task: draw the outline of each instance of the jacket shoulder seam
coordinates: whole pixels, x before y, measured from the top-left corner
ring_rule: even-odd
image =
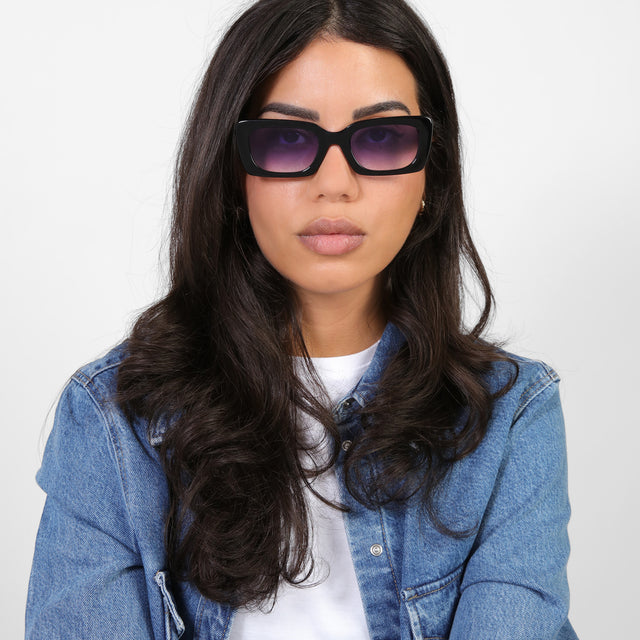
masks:
[[[111,370],[120,366],[121,362],[120,361],[107,364],[94,371],[87,373],[84,368],[79,369],[72,375],[72,379],[81,384],[84,388],[88,388],[93,382],[95,378],[101,374]]]
[[[520,402],[514,414],[514,423],[533,400],[552,384],[560,381],[558,374],[552,368],[540,361],[536,361],[539,367],[543,368],[544,373],[541,377],[537,378],[525,388],[520,397]]]

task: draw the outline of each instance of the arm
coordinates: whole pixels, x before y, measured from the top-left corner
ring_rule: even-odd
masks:
[[[47,497],[38,534],[29,588],[26,617],[26,637],[30,640],[56,640],[127,638],[142,640],[153,637],[145,576],[130,522],[116,445],[110,436],[105,415],[93,396],[78,382],[71,381],[57,406],[54,428],[47,443],[43,463],[37,478]]]
[[[569,600],[566,567],[569,551],[567,528],[570,511],[567,492],[567,469],[563,421],[556,380],[545,385],[535,384],[524,394],[511,427],[503,460],[461,586],[461,594],[449,640],[519,640],[569,640],[576,637],[567,619]]]

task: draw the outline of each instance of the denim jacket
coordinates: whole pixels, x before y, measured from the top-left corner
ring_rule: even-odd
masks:
[[[569,597],[566,570],[569,548],[567,529],[569,511],[564,430],[555,371],[541,363],[516,357],[520,370],[514,387],[496,401],[486,436],[474,452],[454,465],[436,496],[441,521],[453,529],[474,531],[470,536],[457,538],[441,534],[426,517],[417,497],[400,506],[366,509],[346,492],[341,457],[335,469],[349,510],[343,517],[371,638],[375,640],[495,640],[576,639],[567,617]],[[113,400],[118,368],[127,346],[121,346],[73,375],[58,404],[55,422],[37,479],[47,496],[36,545],[27,603],[26,637],[33,639],[226,640],[233,620],[233,608],[205,599],[190,582],[171,582],[166,567],[163,529],[168,500],[167,484],[155,447],[162,441],[164,426],[151,428],[142,420],[129,424]],[[333,411],[344,442],[352,439],[360,426],[354,409],[370,400],[386,363],[405,338],[391,323],[386,329],[370,367],[352,392]],[[506,363],[496,363],[487,379],[492,390],[502,387],[514,369]]]

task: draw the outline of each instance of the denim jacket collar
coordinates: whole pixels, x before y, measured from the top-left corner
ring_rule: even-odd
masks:
[[[392,358],[406,341],[405,337],[402,333],[393,323],[389,322],[384,331],[369,367],[352,392],[338,403],[333,412],[334,419],[338,425],[344,422],[350,417],[356,402],[362,408],[375,396],[377,384],[383,372]]]

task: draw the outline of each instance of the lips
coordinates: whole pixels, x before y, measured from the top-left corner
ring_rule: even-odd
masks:
[[[363,242],[365,235],[361,229],[351,222],[345,219],[334,219],[320,218],[307,225],[298,235],[302,243],[313,252],[322,255],[343,255],[355,249]]]

